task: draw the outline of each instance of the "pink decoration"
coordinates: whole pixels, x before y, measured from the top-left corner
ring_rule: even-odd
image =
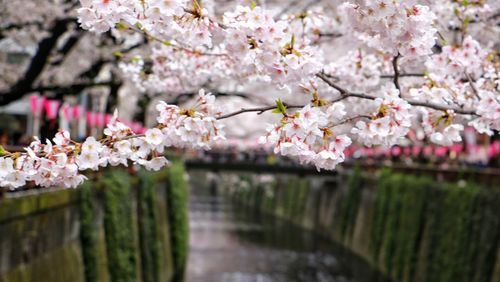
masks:
[[[59,107],[61,102],[58,100],[45,100],[44,102],[44,106],[46,114],[48,119],[53,120],[57,118]]]
[[[429,146],[424,147],[423,152],[425,156],[429,156],[432,155],[433,151],[433,147],[431,145],[427,145]]]
[[[74,118],[73,112],[72,111],[72,107],[71,107],[68,105],[63,105],[61,108],[62,113],[65,119],[69,122],[71,122]]]
[[[421,147],[417,145],[417,146],[412,147],[412,153],[414,157],[415,155],[415,157],[419,155],[421,151]]]
[[[30,98],[31,111],[36,115],[38,115],[42,113],[46,98],[43,96],[35,95],[31,95]]]
[[[404,155],[408,157],[411,155],[412,151],[410,147],[405,147],[404,150]]]
[[[435,151],[435,153],[438,157],[442,157],[446,156],[447,152],[448,152],[448,148],[446,147],[440,146],[442,147],[437,147]]]
[[[391,151],[392,155],[395,156],[400,156],[402,152],[402,149],[400,147],[396,146],[392,148]]]
[[[86,114],[87,122],[88,126],[92,128],[93,127],[95,126],[94,112],[87,112]]]

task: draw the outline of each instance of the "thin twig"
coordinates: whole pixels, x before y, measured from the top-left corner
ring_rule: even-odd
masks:
[[[364,118],[371,119],[371,116],[365,115],[358,115],[353,117],[347,118],[343,120],[338,123],[331,126],[329,127],[332,128],[336,126],[339,126],[353,121],[360,118]]]
[[[421,73],[399,73],[399,78],[408,77],[425,77],[425,74]],[[394,79],[395,75],[381,75],[380,78],[385,79]]]
[[[275,105],[271,106],[269,106],[254,108],[249,108],[247,109],[243,108],[237,111],[227,114],[217,117],[218,120],[225,119],[234,116],[244,113],[251,112],[258,112],[258,114],[261,114],[267,111],[276,109]],[[301,108],[305,106],[306,105],[285,105],[287,109],[288,107],[289,109],[293,108]]]
[[[475,85],[474,86],[474,81],[470,75],[465,71],[464,72],[474,93],[476,97],[476,98],[480,99],[479,92]]]

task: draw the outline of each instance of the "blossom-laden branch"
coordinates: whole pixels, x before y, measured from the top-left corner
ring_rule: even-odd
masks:
[[[82,183],[86,178],[80,171],[89,170],[97,170],[101,167],[122,165],[128,166],[129,162],[142,166],[149,170],[158,170],[168,164],[168,160],[161,155],[167,147],[207,149],[215,142],[224,138],[223,127],[215,117],[222,115],[214,104],[215,98],[201,90],[193,106],[185,109],[162,102],[156,107],[159,113],[157,126],[148,130],[143,134],[134,133],[129,127],[119,121],[116,114],[104,130],[104,138],[98,141],[93,137],[88,137],[82,144],[72,140],[68,131],[59,131],[53,139],[48,141],[44,144],[36,138],[26,149],[25,153],[18,152],[14,153],[7,152],[0,146],[0,187],[18,188],[30,181],[43,187],[57,186],[68,187],[75,187]]]
[[[436,104],[436,103],[427,102],[423,102],[410,99],[404,99],[411,105],[416,106],[420,106],[430,108],[435,110],[444,111],[448,111],[450,110],[456,113],[466,115],[471,115],[480,116],[473,110],[466,110],[456,107]],[[340,92],[341,96],[340,98],[334,101],[335,102],[345,99],[349,97],[355,97],[363,99],[374,100],[378,97],[367,95],[368,94],[350,92],[333,82],[323,73],[318,73],[317,76],[319,78],[331,87],[335,89]]]

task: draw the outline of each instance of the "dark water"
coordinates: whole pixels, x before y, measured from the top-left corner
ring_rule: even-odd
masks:
[[[209,196],[199,196],[191,194],[190,203],[190,249],[187,276],[187,282],[223,282],[227,281],[250,282],[287,281],[385,281],[383,277],[371,268],[363,261],[339,245],[315,235],[311,232],[296,227],[288,222],[263,214],[258,214],[244,207],[240,207],[221,197]]]

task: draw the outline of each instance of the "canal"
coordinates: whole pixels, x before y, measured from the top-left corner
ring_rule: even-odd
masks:
[[[287,221],[281,220],[266,214],[260,214],[217,194],[216,189],[196,188],[191,180],[190,211],[190,248],[187,272],[187,282],[193,282],[256,281],[260,282],[301,281],[387,281],[384,277],[372,268],[364,261],[336,243],[325,239],[309,231],[297,227]]]

